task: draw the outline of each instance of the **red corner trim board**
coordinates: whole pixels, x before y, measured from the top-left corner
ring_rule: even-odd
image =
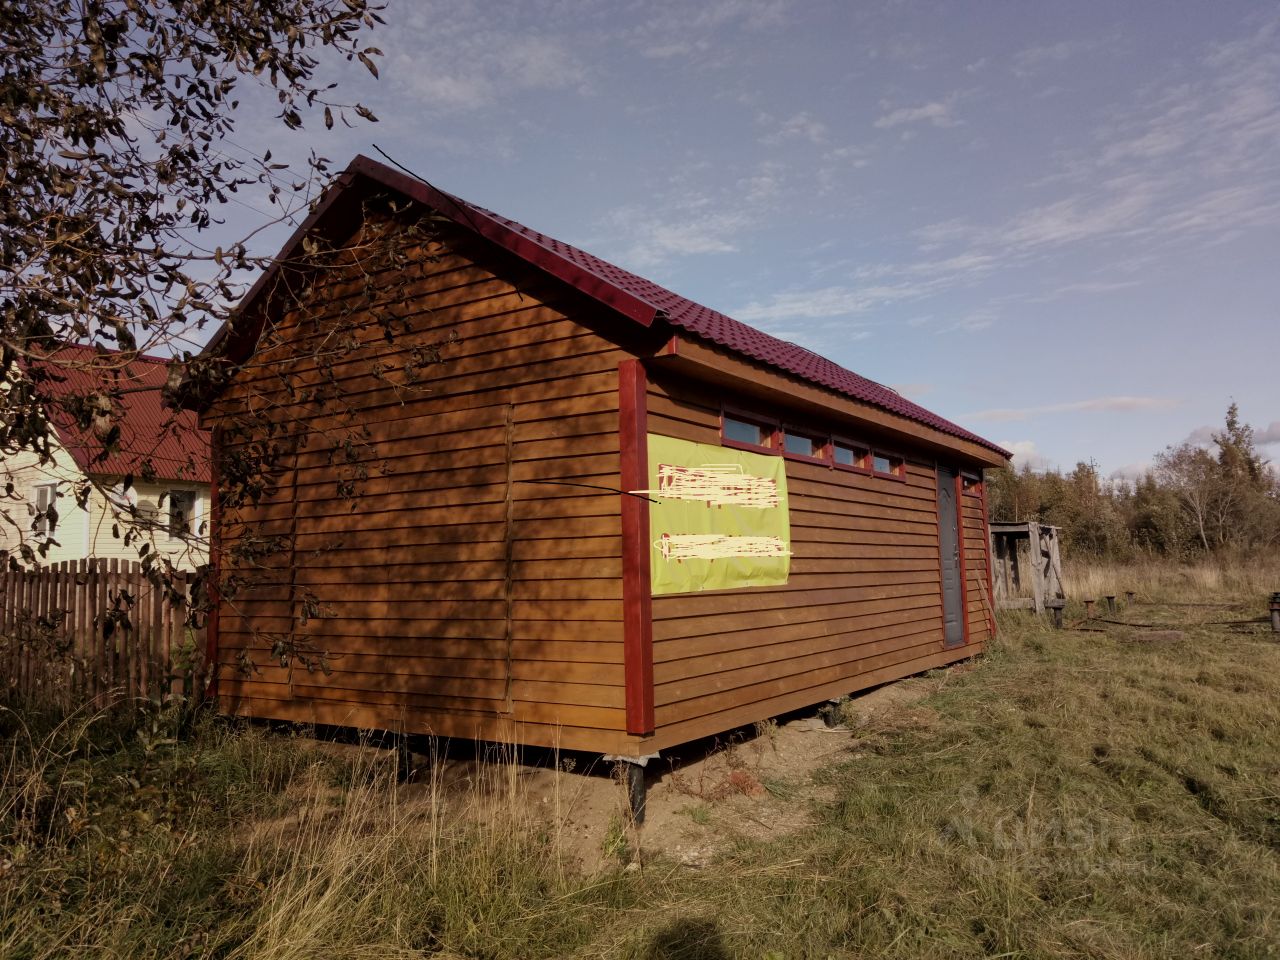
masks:
[[[636,359],[627,359],[619,364],[619,425],[623,570],[624,645],[625,696],[627,733],[642,736],[651,734],[655,729],[654,706],[651,573],[650,568],[648,500],[629,493],[646,488],[648,472],[647,453],[647,375],[642,363]]]

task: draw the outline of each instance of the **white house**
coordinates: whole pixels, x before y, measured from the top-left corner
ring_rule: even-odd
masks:
[[[199,430],[194,413],[165,408],[161,393],[167,377],[167,359],[143,356],[130,360],[120,354],[67,344],[24,369],[47,398],[100,404],[85,428],[60,404],[49,406],[48,414],[56,436],[51,459],[43,464],[35,453],[0,451],[0,551],[18,556],[24,544],[34,551],[47,544],[41,563],[93,557],[138,560],[145,552],[167,557],[178,567],[190,569],[207,562],[210,456],[208,432]],[[111,397],[109,410],[100,398]],[[37,380],[36,369],[49,376]]]

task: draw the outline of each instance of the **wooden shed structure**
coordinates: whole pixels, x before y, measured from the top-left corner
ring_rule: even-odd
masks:
[[[1048,603],[1065,597],[1057,527],[1032,521],[1017,522],[998,522],[989,524],[993,562],[994,596],[998,609],[1032,609],[1038,614],[1043,614]]]
[[[567,748],[636,757],[974,655],[994,635],[994,616],[982,468],[1005,463],[1005,451],[874,382],[592,256],[360,156],[333,185],[205,354],[227,370],[223,385],[187,397],[215,433],[215,462],[222,473],[215,548],[225,589],[209,632],[221,708],[234,714]],[[271,475],[246,499],[245,452],[273,447],[285,451]],[[359,252],[397,235],[409,240],[376,271],[360,261]]]

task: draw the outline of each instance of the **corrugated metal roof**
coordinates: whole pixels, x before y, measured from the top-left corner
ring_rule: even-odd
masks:
[[[898,392],[847,369],[799,345],[772,336],[713,309],[683,297],[658,284],[561,241],[546,236],[505,217],[454,196],[446,195],[471,216],[450,216],[461,225],[476,228],[470,217],[481,217],[530,242],[555,257],[650,305],[658,316],[693,335],[816,384],[1006,455],[1010,455],[997,445],[904,398]]]
[[[807,349],[772,336],[575,247],[436,188],[420,180],[360,154],[326,192],[310,217],[299,226],[280,254],[241,303],[237,316],[254,316],[251,309],[275,287],[275,278],[309,233],[339,232],[334,225],[361,214],[361,199],[381,189],[394,191],[431,207],[461,227],[474,232],[530,264],[567,283],[630,320],[647,326],[662,319],[687,333],[769,367],[1009,457],[1009,451],[902,397],[895,391],[847,369]],[[251,353],[258,330],[251,324],[238,329],[224,324],[205,351],[240,363]]]
[[[158,479],[210,483],[210,444],[208,431],[200,430],[195,412],[165,408],[162,402],[162,389],[168,377],[167,359],[142,355],[128,362],[122,354],[69,343],[48,354],[45,360],[27,362],[28,371],[38,367],[50,377],[40,383],[40,391],[52,399],[87,398],[101,392],[120,392],[113,397],[114,421],[120,428],[119,449],[104,454],[103,442],[90,430],[82,430],[72,417],[55,405],[49,412],[59,439],[85,474],[142,476],[144,462],[149,460]]]

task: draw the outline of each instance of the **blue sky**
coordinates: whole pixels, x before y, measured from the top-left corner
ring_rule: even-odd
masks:
[[[1274,3],[810,2],[715,0],[704,2],[392,2],[369,40],[385,52],[376,83],[357,66],[334,65],[343,93],[370,106],[381,122],[291,135],[268,123],[241,122],[233,147],[299,155],[314,147],[339,167],[374,143],[438,186],[605,257],[731,315],[829,356],[1045,466],[1094,459],[1105,473],[1136,470],[1157,451],[1219,424],[1232,398],[1280,460],[1280,7]],[[252,224],[256,202],[227,208],[232,227]],[[278,230],[257,241],[279,246]]]

